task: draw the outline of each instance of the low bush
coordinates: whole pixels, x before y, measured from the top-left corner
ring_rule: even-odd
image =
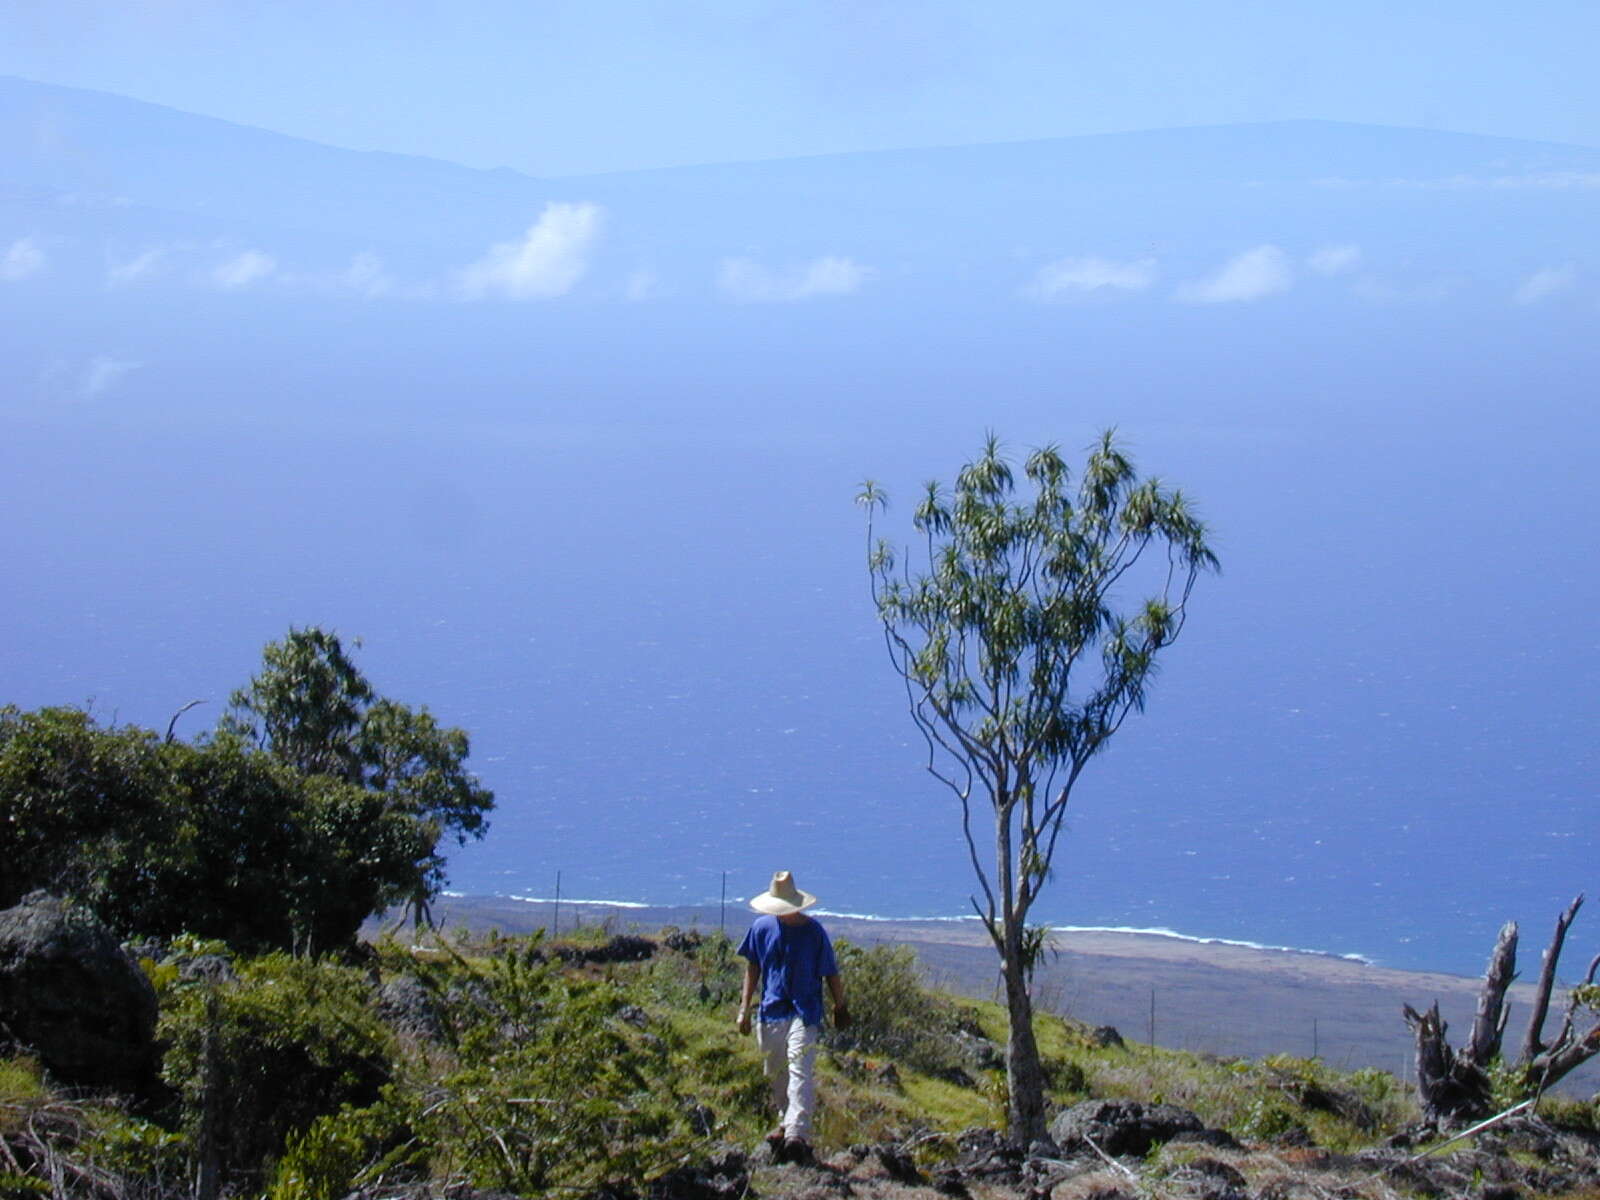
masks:
[[[426,1176],[430,1150],[412,1132],[417,1115],[414,1097],[393,1086],[386,1088],[378,1104],[365,1108],[342,1107],[338,1113],[319,1117],[303,1131],[289,1134],[266,1194],[266,1200],[337,1200],[364,1186],[393,1182],[399,1177]]]
[[[833,1048],[896,1058],[901,1064],[929,1074],[940,1075],[972,1069],[976,1064],[963,1036],[959,1008],[948,998],[926,987],[914,952],[909,947],[881,945],[863,948],[841,940],[835,948],[853,1022],[846,1030],[829,1030],[824,1043]]]
[[[339,1111],[342,1106],[364,1107],[373,1104],[392,1075],[393,1038],[368,1005],[369,986],[363,972],[329,962],[291,958],[277,953],[235,964],[236,980],[196,981],[172,986],[164,1004],[158,1034],[169,1043],[162,1076],[177,1094],[180,1123],[200,1158],[214,1161],[225,1180],[253,1187],[268,1160],[281,1152],[287,1135],[305,1130],[319,1117]]]
[[[417,1133],[434,1148],[434,1174],[467,1177],[477,1186],[522,1194],[637,1186],[670,1166],[695,1139],[687,1115],[691,1107],[677,1086],[669,1027],[655,1027],[619,984],[566,973],[547,961],[534,938],[519,948],[511,944],[482,964],[459,959],[436,965],[422,977],[444,1006],[454,1043],[454,1069],[429,1087],[428,1104],[417,1119]]]

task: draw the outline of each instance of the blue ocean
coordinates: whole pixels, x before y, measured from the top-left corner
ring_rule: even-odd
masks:
[[[931,776],[868,601],[855,484],[869,472],[906,497],[925,473],[951,474],[983,435],[976,421],[946,419],[915,438],[867,428],[830,440],[794,427],[747,438],[711,431],[527,426],[516,433],[333,427],[319,443],[263,427],[234,442],[202,424],[150,434],[45,424],[22,426],[5,451],[7,504],[48,504],[78,524],[14,523],[6,529],[7,579],[6,699],[19,704],[91,703],[102,719],[157,726],[195,697],[179,733],[199,734],[253,670],[263,642],[311,620],[361,640],[359,659],[380,692],[422,705],[472,733],[472,766],[499,797],[488,838],[451,853],[452,890],[533,897],[567,898],[683,905],[749,896],[785,867],[836,913],[961,918],[977,892],[954,798]],[[1374,448],[1361,428],[1334,433],[1144,421],[1128,431],[1137,457],[1190,489],[1213,524],[1224,573],[1203,579],[1148,704],[1082,776],[1037,920],[1057,925],[1149,929],[1363,957],[1389,966],[1477,972],[1504,919],[1540,940],[1562,905],[1595,881],[1595,560],[1553,491],[1593,492],[1581,447],[1550,442],[1522,451],[1487,433],[1439,447],[1419,470],[1420,437]],[[1093,429],[1081,416],[1007,420],[1020,439],[1056,432],[1083,444]],[[1417,503],[1417,490],[1478,490],[1472,519]],[[1408,470],[1408,500],[1370,482]],[[68,496],[52,490],[64,462],[77,482]],[[1578,949],[1599,936],[1580,918]]]

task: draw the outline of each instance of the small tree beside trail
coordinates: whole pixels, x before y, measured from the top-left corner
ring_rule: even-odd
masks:
[[[1090,452],[1075,487],[1062,454],[1054,446],[1036,450],[1023,465],[1032,497],[1014,501],[1018,483],[993,434],[978,457],[961,469],[950,492],[931,481],[912,519],[924,542],[922,574],[900,567],[890,543],[874,539],[873,517],[887,505],[885,493],[869,480],[857,498],[866,511],[870,580],[891,663],[905,685],[911,715],[927,744],[927,768],[959,800],[963,832],[981,895],[971,899],[1000,957],[1009,1017],[1007,1060],[1009,1133],[1023,1142],[1045,1135],[1045,1082],[1033,1029],[1028,977],[1040,944],[1027,927],[1028,914],[1049,877],[1071,792],[1089,760],[1103,749],[1131,711],[1142,709],[1159,654],[1182,631],[1189,595],[1200,573],[1218,567],[1203,526],[1182,494],[1142,479],[1108,430]],[[993,852],[982,850],[973,810],[986,805],[992,817]],[[1153,592],[1138,607],[1124,606],[1118,589],[1139,584]]]
[[[1502,1058],[1502,1040],[1509,1016],[1508,988],[1516,978],[1517,922],[1507,922],[1500,931],[1481,985],[1473,1025],[1467,1042],[1457,1051],[1446,1041],[1447,1023],[1441,1018],[1436,1000],[1424,1014],[1404,1004],[1402,1012],[1416,1039],[1417,1088],[1420,1105],[1427,1119],[1446,1123],[1488,1116],[1497,1099],[1536,1097],[1600,1051],[1600,1018],[1600,987],[1596,983],[1600,954],[1591,960],[1581,982],[1569,990],[1561,1026],[1550,1044],[1543,1041],[1558,965],[1568,930],[1585,899],[1580,893],[1559,916],[1550,942],[1543,954],[1540,975],[1523,1041],[1515,1062]],[[1579,1013],[1587,1011],[1590,1026],[1580,1033],[1577,1027]]]

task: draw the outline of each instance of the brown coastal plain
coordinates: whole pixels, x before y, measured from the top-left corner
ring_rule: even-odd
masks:
[[[1400,1013],[1403,1003],[1421,1009],[1436,1000],[1452,1030],[1464,1033],[1472,1023],[1478,980],[1455,975],[1396,970],[1330,955],[1188,940],[1159,934],[1106,931],[1059,931],[1035,981],[1036,1006],[1046,1011],[1094,1025],[1114,1025],[1128,1040],[1211,1054],[1255,1058],[1277,1053],[1319,1058],[1335,1068],[1379,1067],[1407,1079],[1414,1073],[1412,1043]],[[726,931],[739,938],[752,916],[740,907],[634,907],[530,901],[488,896],[443,896],[433,914],[443,929],[520,934],[542,928],[568,934],[580,925],[648,932],[668,926]],[[862,945],[887,944],[911,946],[934,986],[970,996],[996,997],[998,979],[993,948],[976,920],[865,920],[818,912],[833,937]],[[1506,1038],[1515,1046],[1531,1002],[1531,985],[1512,987],[1513,1011]],[[1587,1095],[1600,1087],[1599,1060],[1570,1076],[1562,1090]],[[1559,1012],[1551,1014],[1550,1033],[1559,1025]]]

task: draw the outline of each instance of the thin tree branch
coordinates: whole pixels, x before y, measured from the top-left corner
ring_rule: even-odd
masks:
[[[182,715],[197,706],[206,702],[202,699],[195,699],[180,707],[173,715],[167,728],[164,742],[169,743],[174,741],[176,723]]]
[[[1568,929],[1585,900],[1581,892],[1558,917],[1550,943],[1543,953],[1540,976],[1520,1056],[1523,1062],[1530,1062],[1546,1048],[1542,1040],[1543,1029],[1555,980],[1557,965]]]

